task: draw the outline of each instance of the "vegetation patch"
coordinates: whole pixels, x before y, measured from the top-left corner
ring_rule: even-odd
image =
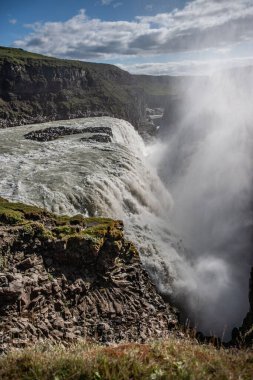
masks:
[[[21,239],[31,243],[31,242],[38,238],[42,243],[47,243],[47,247],[54,246],[54,242],[61,240],[66,243],[68,248],[84,249],[86,245],[88,249],[98,251],[103,245],[106,238],[113,242],[123,239],[123,223],[118,220],[114,220],[107,218],[92,217],[86,218],[80,214],[71,217],[66,215],[60,216],[53,214],[35,206],[27,205],[17,202],[12,202],[0,197],[0,225],[5,226],[15,226],[19,227],[19,235]]]
[[[0,207],[0,224],[4,224],[15,225],[24,222],[23,215],[21,212],[6,208],[2,207]]]
[[[212,346],[200,345],[192,341],[171,339],[166,341],[143,344],[124,344],[105,347],[84,342],[66,348],[62,346],[38,345],[32,348],[17,352],[13,352],[0,359],[0,378],[4,380],[29,380],[33,379],[40,380],[63,380],[67,379],[84,380],[125,380],[129,379],[140,380],[201,380],[205,379],[230,380],[252,380],[253,356],[253,351],[216,349]]]

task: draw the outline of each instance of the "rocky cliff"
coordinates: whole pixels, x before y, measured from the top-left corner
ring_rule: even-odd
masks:
[[[154,134],[156,128],[147,120],[146,107],[154,108],[159,107],[163,108],[169,103],[175,99],[180,102],[187,78],[163,76],[133,75],[112,65],[58,59],[31,53],[18,49],[0,47],[0,127],[6,127],[48,121],[93,116],[107,115],[125,119],[130,122],[143,134]]]
[[[138,85],[132,75],[112,65],[91,63],[56,59],[26,52],[21,49],[2,48],[0,50],[0,126],[5,127],[31,123],[80,117],[106,115],[122,118],[132,123],[136,128],[145,121],[145,103],[142,90]]]
[[[190,80],[190,77],[170,76],[164,75],[160,76],[144,75],[134,75],[135,81],[142,89],[146,104],[151,108],[155,108],[159,107],[166,108],[167,104],[176,99],[181,102]]]
[[[64,343],[81,339],[92,339],[103,343],[125,341],[145,341],[151,338],[166,338],[176,330],[177,318],[175,310],[161,298],[142,266],[138,253],[133,245],[124,238],[122,222],[109,219],[95,218],[84,218],[79,215],[72,217],[56,216],[38,208],[17,203],[10,203],[0,197],[0,351],[5,351],[12,347],[20,347],[48,339],[53,342],[60,341]]]
[[[233,334],[233,338],[235,342],[239,342],[241,344],[245,344],[248,346],[252,346],[253,344],[253,267],[252,267],[250,276],[249,285],[249,311],[246,316],[240,329],[239,330],[235,329],[234,328]]]

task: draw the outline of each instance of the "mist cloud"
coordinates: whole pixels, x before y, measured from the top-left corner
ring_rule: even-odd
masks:
[[[248,297],[248,279],[253,261],[252,252],[252,201],[253,179],[252,171],[253,117],[252,103],[253,89],[253,69],[245,68],[212,74],[205,78],[194,78],[190,80],[179,105],[180,111],[175,127],[169,123],[164,127],[160,150],[153,149],[156,153],[155,161],[162,178],[173,197],[174,207],[169,215],[175,229],[182,238],[186,249],[183,260],[178,266],[178,275],[175,281],[176,293],[181,304],[186,310],[186,314],[197,327],[207,334],[214,333],[221,336],[224,329],[231,333],[233,327],[240,326],[249,308]],[[158,158],[160,154],[160,165]]]

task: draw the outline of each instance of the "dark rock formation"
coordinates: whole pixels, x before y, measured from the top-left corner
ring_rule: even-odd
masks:
[[[252,268],[249,283],[249,311],[246,316],[240,329],[234,329],[233,334],[233,342],[242,345],[253,346],[253,266]]]
[[[160,297],[141,264],[139,256],[134,246],[124,238],[122,222],[99,218],[84,218],[79,215],[71,218],[52,215],[40,209],[15,203],[10,203],[0,198],[0,217],[0,254],[0,350],[5,351],[13,347],[22,347],[38,341],[48,339],[54,342],[60,341],[64,343],[81,339],[93,339],[104,343],[124,341],[145,341],[151,338],[165,338],[176,332],[177,318],[174,309]]]
[[[52,141],[64,136],[76,134],[89,134],[89,136],[82,139],[82,140],[87,141],[109,142],[113,139],[110,138],[113,136],[111,128],[107,127],[98,127],[74,128],[62,126],[56,127],[51,127],[39,130],[32,131],[24,135],[25,138],[28,139],[41,142]]]
[[[31,140],[42,142],[55,140],[61,137],[74,134],[78,134],[82,132],[82,131],[75,128],[60,126],[56,127],[51,127],[44,129],[30,132],[24,135],[25,138]]]

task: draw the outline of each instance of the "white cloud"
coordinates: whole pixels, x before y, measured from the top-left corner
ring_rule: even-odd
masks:
[[[82,9],[78,14],[65,22],[52,22],[38,23],[28,26],[34,30],[23,39],[14,42],[16,46],[41,53],[63,57],[82,59],[100,59],[117,58],[125,56],[147,56],[205,49],[209,48],[226,49],[228,46],[246,41],[253,42],[253,0],[195,0],[188,3],[183,9],[151,16],[139,16],[131,21],[105,21],[98,19],[90,19]],[[105,5],[113,2],[115,0],[102,0]]]
[[[123,5],[123,3],[121,2],[117,2],[113,4],[113,8],[117,8]]]
[[[101,4],[103,5],[107,5],[105,6],[112,4],[113,8],[116,8],[124,4],[121,2],[114,2],[117,0],[101,0]]]
[[[9,19],[9,23],[13,25],[15,25],[17,23],[17,19],[11,18],[13,19]]]
[[[163,75],[171,75],[175,76],[186,75],[207,75],[215,71],[229,69],[237,67],[245,67],[253,65],[253,57],[246,58],[239,58],[219,60],[202,61],[200,60],[193,60],[173,61],[165,63],[153,63],[131,64],[123,64],[117,65],[121,68],[133,74]]]
[[[101,0],[101,4],[104,5],[109,5],[115,0]]]

